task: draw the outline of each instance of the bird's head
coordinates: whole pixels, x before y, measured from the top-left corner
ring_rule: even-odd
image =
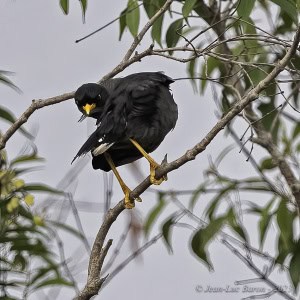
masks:
[[[101,115],[104,105],[105,101],[108,96],[106,89],[102,86],[98,84],[94,83],[87,83],[78,88],[74,96],[75,102],[79,110],[84,115],[80,119],[81,122],[85,117],[89,116],[97,119]]]

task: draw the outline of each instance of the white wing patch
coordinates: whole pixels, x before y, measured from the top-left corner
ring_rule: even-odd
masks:
[[[92,151],[93,155],[96,156],[100,155],[102,154],[110,148],[114,143],[104,143],[100,145]]]

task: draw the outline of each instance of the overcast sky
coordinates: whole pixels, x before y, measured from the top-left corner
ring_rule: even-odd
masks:
[[[0,5],[1,69],[15,72],[15,76],[10,79],[24,92],[20,95],[0,84],[1,105],[8,107],[18,117],[30,104],[32,99],[42,99],[74,90],[85,82],[95,82],[112,69],[120,62],[132,39],[127,32],[121,42],[118,41],[118,22],[82,43],[75,44],[75,40],[87,34],[115,18],[125,6],[127,1],[89,1],[85,24],[82,23],[81,9],[77,1],[71,1],[70,14],[65,17],[60,9],[57,1],[43,1],[33,0],[21,1],[1,0]],[[215,271],[211,273],[192,255],[189,249],[189,240],[191,233],[188,229],[175,228],[173,238],[174,255],[170,255],[161,240],[143,254],[142,260],[132,263],[105,287],[97,299],[129,299],[134,300],[171,299],[175,300],[188,299],[239,299],[252,295],[248,293],[227,294],[223,293],[213,294],[196,292],[196,288],[235,286],[235,281],[256,277],[219,242],[213,243],[210,248]],[[90,120],[78,124],[80,114],[72,100],[36,111],[26,125],[27,130],[37,131],[36,139],[39,155],[46,158],[44,170],[33,173],[27,178],[34,182],[45,182],[54,187],[71,168],[70,162],[93,129],[94,121]],[[176,127],[152,156],[159,162],[167,152],[169,161],[176,159],[204,137],[217,120],[216,107],[209,87],[205,95],[194,94],[191,84],[187,80],[172,84],[172,90],[179,109],[179,119]],[[206,150],[196,160],[169,174],[169,180],[161,185],[158,189],[195,189],[202,181],[204,172],[208,165],[209,156],[216,157],[220,150],[234,142],[221,133]],[[98,203],[103,202],[103,177],[101,173],[93,170],[91,164],[87,161],[87,165],[79,176],[74,200]],[[150,57],[126,69],[120,76],[143,71],[162,71],[174,78],[186,76],[186,65],[154,57]],[[237,147],[229,154],[228,159],[221,164],[221,170],[230,176],[246,177],[255,174]],[[80,211],[83,228],[91,244],[102,220],[101,206],[98,211],[88,212]],[[143,203],[136,205],[135,211],[141,216],[145,216],[156,203],[155,194],[147,192],[142,195]],[[8,155],[12,158],[19,153],[26,140],[17,133],[7,144]],[[144,178],[137,179],[132,173],[130,165],[118,168],[129,186],[133,188]],[[114,225],[107,237],[114,238],[116,243],[129,213],[125,212]],[[113,192],[114,204],[123,197],[119,185],[114,181]],[[72,256],[75,246],[73,239],[65,238],[66,253]],[[69,289],[64,289],[57,299],[67,299],[73,295]],[[140,160],[139,165],[145,177],[148,173],[148,165],[144,160]],[[131,253],[128,244],[122,251],[119,262]],[[252,219],[246,220],[249,232],[257,230]],[[150,45],[151,41],[148,37],[137,50],[142,51]],[[81,272],[76,278],[82,286],[85,282],[86,274]],[[70,216],[66,221],[74,226],[74,219]],[[154,236],[160,227],[155,227],[150,235]],[[9,126],[1,122],[1,132]],[[187,203],[189,197],[182,197],[182,201]],[[158,224],[169,215],[165,213]],[[202,201],[208,202],[210,197],[204,197]],[[170,205],[169,213],[174,210],[174,206]],[[73,257],[73,264],[76,264],[77,257]],[[36,206],[42,199],[36,198]],[[264,287],[262,283],[256,287]],[[254,154],[260,150],[254,149]],[[276,296],[271,299],[280,299]]]

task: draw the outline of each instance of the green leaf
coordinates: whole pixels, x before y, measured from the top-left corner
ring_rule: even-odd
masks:
[[[270,131],[272,128],[272,137],[274,142],[277,143],[278,135],[278,128],[280,124],[280,119],[278,118],[276,122],[276,124],[273,129],[272,127],[273,127],[274,118],[276,115],[277,110],[275,110],[275,108],[274,101],[271,101],[267,103],[261,103],[258,107],[263,117],[261,120],[266,130]],[[273,111],[272,112],[272,113],[269,112]]]
[[[255,0],[245,0],[247,1],[241,0],[238,5],[237,10],[238,15],[243,18],[248,18],[250,15],[253,9],[255,2]]]
[[[11,161],[10,164],[11,167],[21,163],[31,162],[44,161],[45,159],[41,157],[39,157],[35,154],[30,154],[32,155],[26,155],[20,156]]]
[[[162,229],[163,238],[166,244],[169,251],[170,252],[172,253],[173,252],[171,243],[170,239],[171,239],[172,232],[171,230],[174,224],[175,224],[175,220],[178,216],[177,212],[176,214],[173,215],[163,224]]]
[[[121,13],[119,19],[119,41],[120,41],[125,30],[127,25],[126,22],[126,18],[127,8],[125,8]]]
[[[193,78],[195,77],[195,68],[197,63],[197,59],[196,58],[188,62],[187,66],[187,71],[190,77]],[[191,81],[194,91],[197,92],[197,89],[196,80],[194,79],[189,80]]]
[[[245,71],[247,72],[247,75],[244,76],[248,88],[255,86],[261,81],[265,78],[266,74],[263,70],[259,69],[254,69],[249,67],[245,67]],[[249,80],[248,76],[250,77],[251,81]],[[254,46],[256,46],[255,44]],[[256,45],[256,42],[255,43]]]
[[[275,260],[276,264],[284,265],[286,258],[290,256],[290,250],[285,248],[283,240],[281,234],[278,238],[277,246],[278,252],[278,254]]]
[[[67,15],[69,12],[69,0],[60,0],[60,6],[64,13],[65,14]]]
[[[230,207],[229,212],[228,210],[227,216],[225,216],[226,219],[229,225],[238,235],[243,241],[247,241],[247,237],[246,233],[243,228],[239,223],[237,220],[236,214],[233,207]]]
[[[166,0],[143,0],[143,5],[148,17],[152,18],[159,9],[164,5],[165,1]],[[162,26],[164,17],[163,13],[154,23],[151,30],[151,35],[153,40],[156,41],[162,48],[161,40]]]
[[[65,279],[58,277],[57,278],[47,279],[43,281],[37,285],[32,288],[35,290],[36,290],[43,287],[51,285],[58,285],[71,286],[69,287],[73,286],[73,283],[65,280]]]
[[[2,70],[0,70],[0,83],[1,83],[8,86],[9,87],[13,89],[19,93],[21,93],[21,91],[10,79],[9,80],[7,76],[14,74],[13,72]]]
[[[280,6],[281,10],[288,14],[289,16],[297,26],[298,22],[298,14],[297,7],[295,1],[291,0],[271,0],[271,1],[279,6]]]
[[[284,245],[283,245],[285,249],[290,249],[291,244],[293,241],[293,223],[295,216],[295,214],[290,211],[287,207],[287,201],[284,199],[282,199],[277,210],[277,221],[280,231],[280,236],[282,239]]]
[[[47,223],[49,223],[57,227],[69,232],[70,233],[76,236],[82,240],[84,239],[84,237],[80,232],[68,225],[64,223],[56,222],[58,221],[47,220]]]
[[[83,23],[85,23],[85,19],[87,7],[87,0],[80,0],[80,2],[82,10]]]
[[[289,272],[291,279],[292,282],[296,291],[300,282],[300,252],[298,248],[298,251],[294,253],[294,254],[290,262],[289,268]]]
[[[236,189],[236,183],[232,182],[233,183],[230,183],[219,192],[211,202],[211,203],[207,208],[205,214],[209,219],[210,220],[212,220],[214,217],[215,212],[218,206],[220,201],[224,199],[224,198],[227,193],[232,191]]]
[[[25,191],[36,192],[43,192],[55,194],[62,195],[64,194],[64,192],[50,187],[46,185],[42,184],[27,184],[21,189],[27,190]]]
[[[144,8],[149,18],[152,18],[159,9],[164,5],[166,0],[144,0],[143,3]]]
[[[188,16],[191,12],[192,11],[194,6],[197,2],[197,0],[186,0],[182,8],[182,13],[184,18],[187,18]]]
[[[43,267],[37,270],[36,274],[32,276],[30,281],[30,285],[33,285],[37,281],[43,277],[48,273],[53,271],[53,266],[51,266],[47,267],[43,268]]]
[[[292,139],[295,139],[300,133],[300,123],[297,123],[294,128],[292,136]]]
[[[277,166],[274,162],[272,158],[266,158],[268,159],[264,159],[261,164],[260,166],[261,170],[269,170],[273,169]]]
[[[16,119],[12,112],[5,108],[0,106],[0,118],[7,121],[12,124],[15,123]],[[32,138],[32,135],[24,129],[22,127],[18,130],[20,130],[20,132],[28,138]]]
[[[176,46],[176,45],[180,38],[180,36],[177,32],[177,30],[180,34],[182,30],[183,19],[179,19],[170,24],[166,34],[166,39],[167,47],[170,48]],[[173,51],[169,51],[170,55],[174,52]]]
[[[136,0],[129,0],[128,3],[127,7],[126,22],[127,26],[129,29],[129,30],[134,37],[137,36],[140,19],[140,15],[138,1]]]
[[[221,217],[210,221],[210,223],[205,227],[200,229],[196,232],[192,238],[191,245],[193,251],[200,259],[209,269],[209,270],[213,270],[213,267],[208,254],[207,251],[207,247],[209,243],[214,237],[221,229],[224,224],[225,218]]]
[[[267,204],[260,212],[259,229],[260,244],[260,248],[262,248],[264,243],[267,231],[269,227],[269,225],[273,215],[270,211],[276,198],[274,198],[267,203]]]
[[[147,237],[148,236],[153,225],[155,221],[161,213],[167,203],[166,202],[164,199],[164,194],[162,193],[158,193],[159,198],[157,203],[155,207],[151,210],[146,219],[146,221],[144,227],[145,236]]]
[[[201,194],[205,192],[206,188],[208,185],[209,184],[207,180],[206,181],[202,183],[199,187],[194,190],[190,200],[189,203],[189,209],[192,210],[193,210],[194,207],[197,201],[201,195]]]
[[[162,26],[163,22],[164,14],[163,14],[155,21],[152,27],[151,34],[153,40],[157,42],[160,46],[161,48],[162,46],[161,40]]]

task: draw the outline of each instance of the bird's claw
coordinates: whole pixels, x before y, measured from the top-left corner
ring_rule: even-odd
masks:
[[[155,170],[161,165],[155,164],[157,165],[150,165],[150,180],[151,184],[158,185],[160,185],[163,181],[167,181],[167,175],[162,176],[160,179],[156,179],[155,176]]]
[[[134,201],[131,200],[129,196],[130,194],[130,190],[127,190],[125,193],[124,201],[124,205],[126,209],[131,209],[135,207],[135,205]]]
[[[130,199],[130,193],[131,191],[128,187],[124,192],[125,195],[124,200],[124,205],[126,209],[131,209],[135,207],[135,201],[140,202],[142,202],[142,200],[139,196],[133,200]]]

